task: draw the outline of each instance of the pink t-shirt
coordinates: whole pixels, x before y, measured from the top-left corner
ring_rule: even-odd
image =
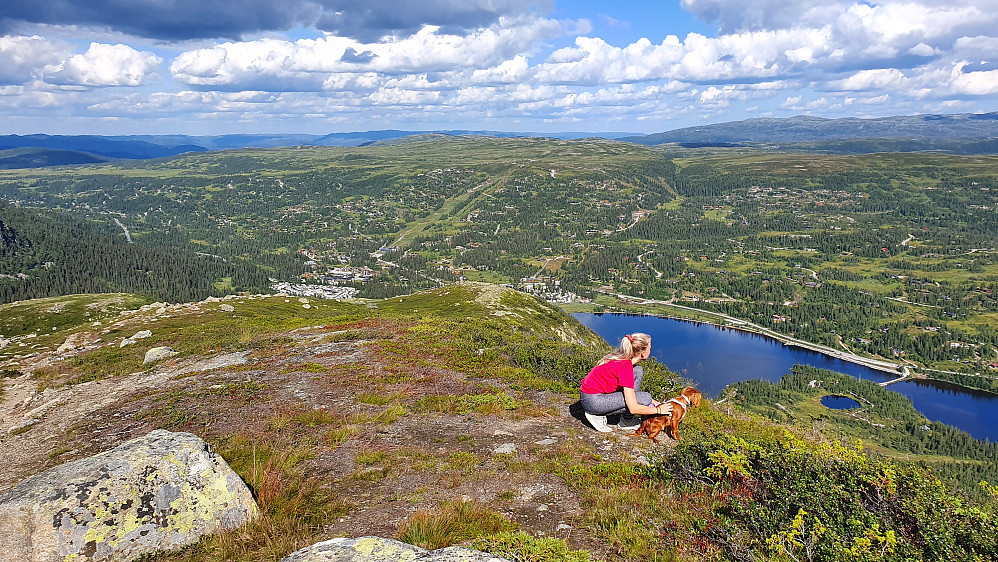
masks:
[[[634,389],[634,379],[633,364],[627,359],[613,360],[593,368],[581,383],[581,392],[588,394],[604,394],[618,391],[623,387]]]

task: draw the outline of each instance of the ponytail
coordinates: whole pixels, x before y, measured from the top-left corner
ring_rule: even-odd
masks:
[[[640,333],[627,334],[622,338],[617,349],[601,358],[598,364],[603,364],[615,360],[625,359],[629,360],[650,348],[651,338],[648,334]]]

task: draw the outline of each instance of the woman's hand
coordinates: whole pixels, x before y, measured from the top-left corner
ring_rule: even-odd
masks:
[[[625,401],[628,411],[632,414],[645,415],[654,415],[660,413],[661,406],[657,407],[647,406],[639,404],[636,398],[635,390],[632,388],[624,387],[623,390]]]

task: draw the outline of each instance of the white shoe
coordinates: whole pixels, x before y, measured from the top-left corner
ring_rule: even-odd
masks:
[[[620,419],[617,425],[620,429],[631,430],[637,429],[641,423],[641,419],[637,416],[630,414],[621,415]]]
[[[599,432],[607,433],[613,431],[607,424],[607,420],[606,416],[600,416],[592,414],[585,412],[585,416],[588,421],[593,427],[593,428]]]

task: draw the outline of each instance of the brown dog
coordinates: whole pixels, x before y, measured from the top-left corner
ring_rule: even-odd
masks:
[[[682,391],[678,397],[672,399],[667,402],[673,406],[670,414],[659,414],[644,417],[639,428],[629,436],[636,436],[647,435],[654,443],[658,434],[664,429],[668,428],[667,435],[678,441],[679,440],[678,427],[688,408],[699,406],[702,399],[702,394],[694,388],[688,387]]]

